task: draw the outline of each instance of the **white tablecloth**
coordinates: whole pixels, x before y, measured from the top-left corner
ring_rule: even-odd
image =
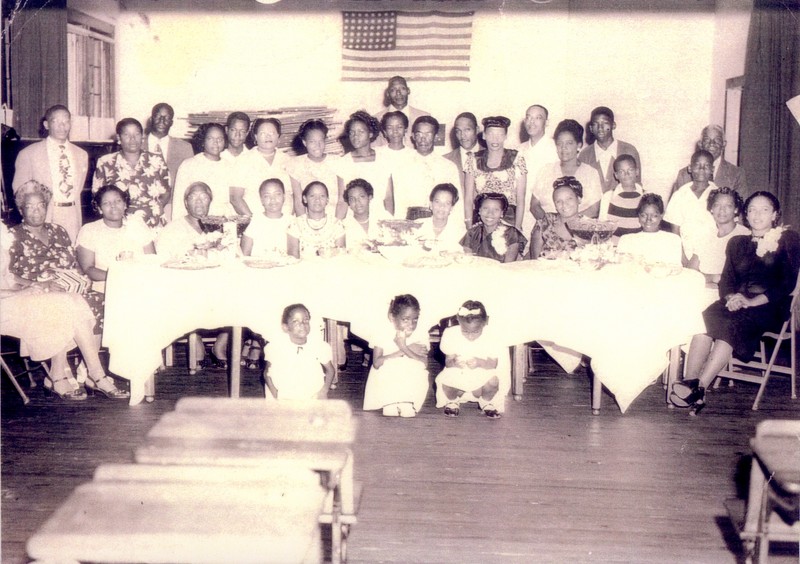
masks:
[[[280,313],[289,303],[305,303],[314,319],[327,318],[350,322],[352,332],[370,341],[387,323],[388,304],[393,296],[406,292],[415,295],[421,303],[420,325],[428,327],[453,314],[467,298],[484,302],[492,325],[499,326],[505,343],[510,346],[538,339],[549,340],[591,356],[594,373],[615,397],[623,413],[636,396],[666,368],[668,350],[702,332],[703,276],[690,270],[659,280],[634,265],[609,265],[598,271],[581,270],[575,265],[534,260],[505,265],[483,258],[439,268],[407,268],[374,255],[367,258],[349,256],[303,261],[287,268],[253,269],[240,264],[195,271],[167,269],[154,262],[120,262],[109,268],[103,343],[110,350],[110,370],[140,387],[161,363],[161,350],[183,334],[199,328],[245,326],[269,339],[280,331]]]

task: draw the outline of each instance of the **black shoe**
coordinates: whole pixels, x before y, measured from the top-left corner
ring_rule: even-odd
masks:
[[[675,382],[672,387],[669,397],[670,401],[677,407],[686,408],[692,406],[697,398],[698,390],[703,390],[704,394],[704,388],[699,388],[699,379],[692,379],[679,382]]]

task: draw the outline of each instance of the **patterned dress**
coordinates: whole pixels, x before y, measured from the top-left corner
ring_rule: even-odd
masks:
[[[519,176],[528,174],[524,157],[515,150],[505,149],[500,165],[496,168],[490,168],[487,164],[488,152],[484,150],[478,151],[468,158],[463,171],[473,176],[475,184],[475,197],[482,193],[493,192],[501,193],[508,199],[509,207],[504,218],[508,223],[514,223],[517,203],[516,198],[516,183]],[[474,221],[477,221],[477,210],[476,208]]]
[[[105,155],[98,160],[93,180],[92,191],[96,192],[103,185],[113,184],[130,195],[130,205],[126,214],[140,217],[148,227],[159,228],[166,224],[164,213],[164,205],[171,200],[169,173],[165,162],[160,155],[142,151],[136,166],[132,167],[120,152]]]
[[[77,260],[69,236],[64,228],[59,225],[46,223],[44,228],[50,240],[50,244],[46,245],[32,234],[26,224],[21,224],[9,229],[15,238],[9,251],[10,259],[10,272],[26,280],[35,281],[52,269],[71,269],[79,271]],[[95,334],[101,334],[102,330],[104,301],[104,295],[88,289],[83,295],[94,315],[96,322],[94,330]]]
[[[287,231],[288,235],[299,240],[300,250],[300,258],[307,258],[318,256],[320,250],[336,248],[336,241],[345,234],[344,226],[341,221],[331,215],[327,215],[325,221],[319,227],[313,226],[306,214],[299,217],[295,217]]]
[[[541,232],[543,244],[540,256],[546,256],[552,253],[557,253],[563,251],[570,251],[577,248],[577,243],[573,238],[565,239],[557,232],[557,226],[564,224],[561,216],[557,213],[546,213],[544,218],[537,223],[534,229],[534,233],[538,230]],[[535,259],[540,257],[530,257]]]

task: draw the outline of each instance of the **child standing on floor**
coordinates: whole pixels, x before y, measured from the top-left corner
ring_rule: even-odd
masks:
[[[273,398],[284,400],[326,399],[334,374],[331,346],[315,334],[309,338],[311,331],[309,310],[302,304],[292,304],[285,308],[282,315],[281,324],[284,334],[269,343],[265,349],[265,356],[270,363],[265,376],[266,387],[265,394],[268,399]]]
[[[498,367],[501,356],[508,353],[496,340],[492,331],[487,328],[488,318],[484,305],[480,302],[469,300],[462,305],[457,314],[458,325],[445,329],[441,337],[440,348],[445,357],[445,367],[436,379],[436,391],[437,407],[444,407],[444,414],[450,417],[459,416],[459,405],[464,402],[477,401],[486,416],[493,419],[500,418],[504,409],[505,397],[510,387],[510,373]]]
[[[363,410],[383,409],[383,416],[414,417],[424,402],[429,386],[427,367],[428,341],[428,330],[417,329],[420,312],[419,301],[412,295],[404,294],[395,297],[391,302],[388,315],[390,323],[386,328],[386,332],[376,339],[373,348],[373,367],[370,372],[367,382]]]

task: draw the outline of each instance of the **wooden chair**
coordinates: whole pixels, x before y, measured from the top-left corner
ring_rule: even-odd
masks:
[[[725,502],[731,519],[744,545],[746,562],[750,563],[756,561],[762,563],[767,561],[770,541],[800,543],[800,445],[800,420],[764,420],[756,426],[756,438],[750,440],[753,452],[748,498],[746,508],[742,500],[732,499]]]
[[[796,385],[796,331],[798,319],[795,313],[798,303],[798,286],[794,290],[789,319],[785,320],[778,332],[765,332],[762,336],[759,350],[753,360],[746,363],[732,357],[726,368],[719,372],[717,378],[726,378],[760,384],[758,391],[751,410],[758,410],[759,404],[771,376],[776,373],[790,376],[790,392],[792,400],[797,398]],[[789,344],[789,365],[782,365],[777,363],[779,352],[783,344]],[[765,339],[774,340],[774,347],[769,351]],[[800,276],[797,283],[800,287]]]
[[[187,347],[187,361],[189,374],[192,375],[196,374],[198,370],[198,351],[195,337],[199,334],[192,332],[177,340],[164,349],[165,363],[166,368],[174,366],[174,350],[175,344],[185,344]],[[200,339],[203,344],[215,342],[216,337],[206,337],[200,336]]]

